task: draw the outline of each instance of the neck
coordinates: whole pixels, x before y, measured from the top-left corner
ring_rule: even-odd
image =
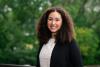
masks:
[[[56,34],[57,33],[52,33],[52,38],[55,38]]]

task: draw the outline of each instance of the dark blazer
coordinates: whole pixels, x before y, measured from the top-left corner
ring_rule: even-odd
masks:
[[[72,40],[71,43],[67,44],[68,43],[64,44],[63,44],[59,41],[57,42],[54,48],[51,56],[50,67],[83,67],[82,58],[80,52],[80,51],[75,40]],[[36,67],[40,67],[39,56],[40,51],[42,47],[43,46],[40,46],[39,51],[37,57],[37,63]]]

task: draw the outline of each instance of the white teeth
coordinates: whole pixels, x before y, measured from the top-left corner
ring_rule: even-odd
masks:
[[[51,29],[55,29],[57,27],[51,27]]]
[[[52,29],[56,29],[56,26],[53,25],[49,27]]]

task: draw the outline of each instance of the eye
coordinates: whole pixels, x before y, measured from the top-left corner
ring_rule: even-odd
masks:
[[[59,21],[59,19],[56,19],[56,21]]]
[[[48,18],[48,21],[52,21],[52,18]]]
[[[57,18],[54,20],[59,21],[61,20]]]

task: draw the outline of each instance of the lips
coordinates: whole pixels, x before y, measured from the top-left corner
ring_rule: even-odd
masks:
[[[54,26],[49,27],[52,29],[56,29],[56,27]]]

